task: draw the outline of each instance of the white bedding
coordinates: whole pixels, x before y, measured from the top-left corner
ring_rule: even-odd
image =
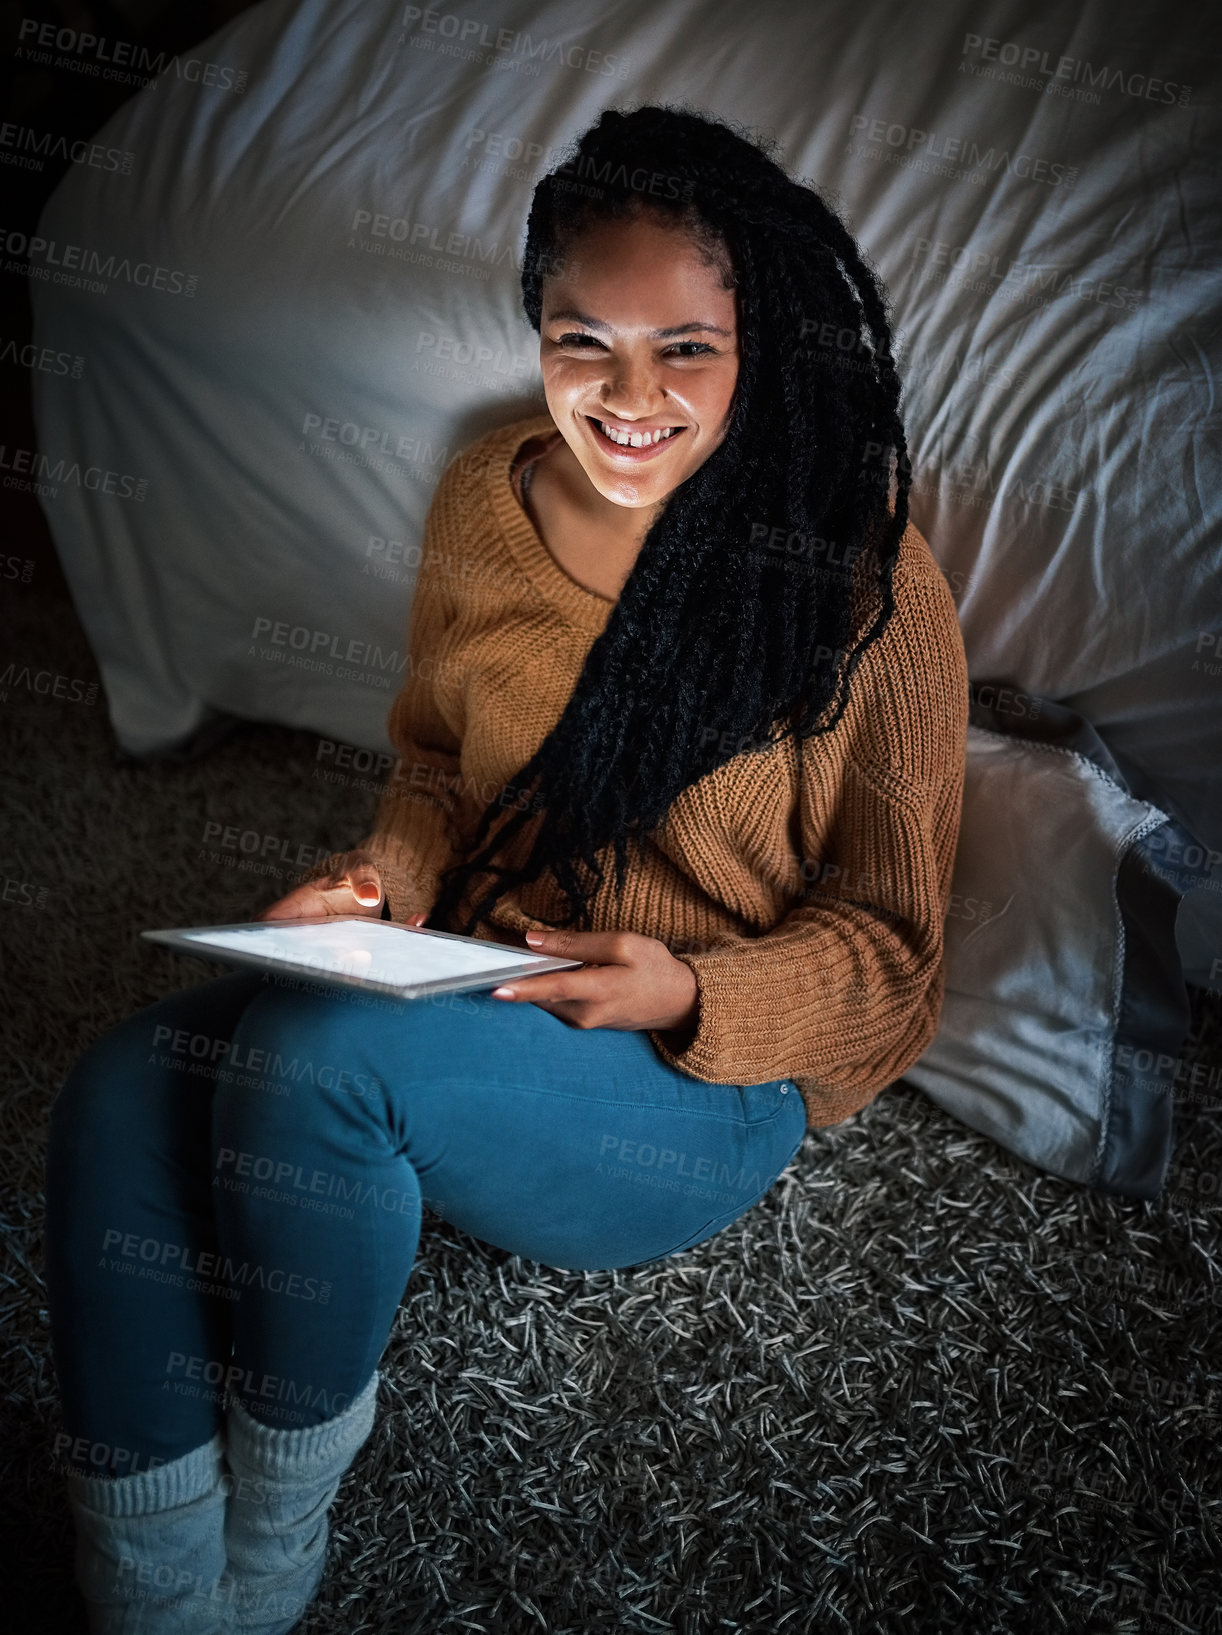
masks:
[[[1001,678],[1071,705],[1093,722],[1138,788],[1222,855],[1222,661],[1214,356],[1218,347],[1218,70],[1200,8],[1099,3],[1014,7],[996,0],[923,8],[871,0],[632,0],[583,8],[565,0],[461,0],[441,11],[361,0],[265,0],[195,50],[216,83],[169,75],[125,104],[98,139],[135,155],[129,174],[73,166],[46,208],[39,234],[59,247],[34,282],[37,342],[84,357],[82,378],[35,374],[41,449],[146,483],[144,498],[63,481],[43,504],[102,671],[116,736],[133,753],[151,753],[185,740],[214,710],[296,725],[351,744],[385,749],[423,520],[444,463],[487,427],[542,408],[535,336],[522,315],[517,272],[533,182],[604,106],[679,101],[777,138],[781,163],[830,192],[891,290],[900,337],[915,485],[911,509],[955,589],[973,678]],[[1222,871],[1183,930],[1197,981],[1222,951]],[[52,268],[115,256],[102,290],[57,280]]]

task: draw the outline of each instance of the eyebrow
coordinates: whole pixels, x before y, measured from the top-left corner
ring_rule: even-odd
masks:
[[[731,335],[730,331],[707,322],[690,322],[684,325],[654,330],[652,334],[652,338],[666,338],[696,332],[710,332],[727,337]],[[558,310],[548,315],[547,322],[566,321],[575,321],[595,330],[606,331],[610,328],[608,324],[574,309],[567,308]]]

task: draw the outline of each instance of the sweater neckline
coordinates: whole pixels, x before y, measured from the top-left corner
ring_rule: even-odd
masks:
[[[578,627],[601,634],[616,603],[584,587],[566,573],[547,548],[514,492],[512,469],[522,447],[533,438],[550,432],[560,435],[549,412],[506,425],[490,453],[486,475],[489,508],[506,545],[519,567],[545,598]]]

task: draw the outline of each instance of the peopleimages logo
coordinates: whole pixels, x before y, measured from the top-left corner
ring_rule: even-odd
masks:
[[[10,686],[27,692],[85,704],[91,706],[95,703],[98,692],[98,683],[47,670],[34,670],[28,665],[20,665],[11,660],[0,674],[0,702],[8,703]]]
[[[959,69],[1043,89],[1050,94],[1065,94],[1069,86],[1118,92],[1135,98],[1185,106],[1190,102],[1191,86],[1144,73],[1127,71],[1106,63],[1097,67],[1088,60],[1066,55],[1053,56],[1037,47],[968,33],[964,36]],[[982,65],[996,63],[1017,72],[1005,75],[990,73]]]
[[[961,134],[951,135],[855,112],[849,119],[849,138],[861,138],[860,152],[849,145],[850,156],[876,158],[921,169],[926,158],[940,162],[938,173],[978,180],[978,174],[1004,170],[1007,175],[1052,186],[1074,187],[1078,174],[1077,168],[1019,151],[989,145],[985,148],[973,137]]]
[[[0,470],[3,486],[43,493],[52,498],[57,497],[58,485],[63,484],[143,503],[148,491],[149,479],[92,465],[82,467],[80,463],[62,458],[55,460],[40,451],[16,448],[0,443]]]
[[[521,253],[511,240],[484,239],[478,236],[424,221],[359,208],[354,211],[348,234],[348,247],[417,264],[435,265],[442,271],[459,271],[464,276],[487,280],[490,269],[507,265],[520,275],[524,265]],[[381,241],[393,241],[391,247]]]
[[[694,181],[669,172],[641,166],[630,169],[622,163],[614,165],[610,158],[599,161],[589,155],[580,155],[558,167],[557,174],[567,183],[572,179],[584,178],[604,187],[617,187],[674,200],[690,200],[694,191]]]
[[[236,1395],[239,1387],[245,1396],[286,1401],[295,1406],[302,1403],[330,1418],[341,1412],[350,1399],[346,1394],[325,1391],[284,1377],[266,1373],[256,1377],[252,1371],[237,1364],[171,1351],[167,1357],[166,1378],[196,1381],[209,1386],[220,1387],[223,1396]]]
[[[13,338],[0,336],[0,362],[13,364],[21,368],[78,379],[84,374],[84,359],[78,354],[67,353],[48,347],[39,347],[29,342],[20,342]]]
[[[73,244],[61,244],[56,240],[0,227],[0,252],[14,258],[5,264],[5,270],[76,287],[87,287],[94,293],[105,293],[110,278],[168,294],[195,297],[197,286],[197,275],[142,261],[132,262],[128,257],[103,256],[97,250]],[[21,258],[28,258],[28,264],[23,264]]]
[[[911,259],[923,263],[921,278],[944,282],[955,287],[971,289],[1010,300],[1044,304],[1045,297],[1065,295],[1088,303],[1135,312],[1143,292],[1137,287],[1092,278],[1081,266],[1069,267],[1054,263],[1024,262],[979,248],[916,236]]]
[[[332,1282],[246,1260],[236,1261],[219,1252],[213,1252],[108,1227],[101,1242],[102,1269],[136,1274],[146,1279],[214,1292],[197,1280],[219,1280],[214,1289],[229,1299],[240,1298],[241,1288],[256,1288],[322,1304],[330,1302]]]
[[[119,82],[139,85],[156,84],[158,77],[172,71],[177,78],[241,94],[247,85],[247,71],[197,58],[172,57],[130,41],[111,40],[91,32],[27,17],[20,24],[16,55],[19,60],[68,69]]]
[[[407,653],[400,654],[397,646],[387,652],[379,644],[359,638],[344,639],[333,632],[300,626],[290,626],[287,621],[273,620],[265,616],[255,616],[251,638],[258,639],[265,637],[278,647],[287,647],[295,651],[308,650],[313,657],[321,653],[329,659],[350,665],[366,665],[376,669],[402,673],[408,662]],[[417,668],[423,673],[426,661]]]
[[[529,32],[502,27],[495,30],[483,19],[407,5],[402,14],[402,29],[416,34],[412,42],[443,54],[461,57],[475,56],[479,48],[507,59],[517,58],[526,66],[558,63],[604,77],[628,78],[631,60],[619,53],[609,53],[573,42],[532,36]],[[437,45],[424,36],[435,36],[446,43]]]
[[[9,122],[0,123],[0,148],[14,152],[0,152],[0,162],[20,165],[26,168],[42,169],[46,159],[55,158],[86,167],[127,174],[131,172],[135,156],[132,152],[48,132],[39,132],[29,127]]]

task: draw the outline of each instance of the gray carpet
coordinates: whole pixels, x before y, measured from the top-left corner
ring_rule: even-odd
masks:
[[[1222,1099],[1180,1104],[1172,1196],[1156,1206],[1099,1197],[1032,1172],[910,1091],[895,1087],[845,1125],[809,1135],[789,1172],[743,1221],[692,1251],[632,1273],[561,1272],[481,1244],[431,1214],[387,1356],[376,1432],[340,1491],[329,1574],[305,1632],[545,1632],[549,1635],[839,1631],[1210,1631],[1219,1623],[1222,1274],[1218,1180]],[[40,1270],[42,1159],[48,1108],[71,1061],[106,1026],[165,993],[216,973],[136,941],[139,927],[246,918],[290,883],[201,859],[209,820],[312,845],[349,845],[367,829],[372,794],[311,781],[315,740],[307,733],[247,726],[198,761],[176,766],[119,764],[103,706],[11,689],[0,705],[4,777],[2,860],[5,957],[3,1514],[11,1549],[2,1602],[24,1631],[84,1629],[70,1574],[71,1531],[50,1456],[59,1421]],[[5,591],[19,622],[6,656],[83,681],[97,674],[70,603],[37,585]],[[1194,1050],[1217,1063],[1221,1033],[1216,996],[1194,995]]]

